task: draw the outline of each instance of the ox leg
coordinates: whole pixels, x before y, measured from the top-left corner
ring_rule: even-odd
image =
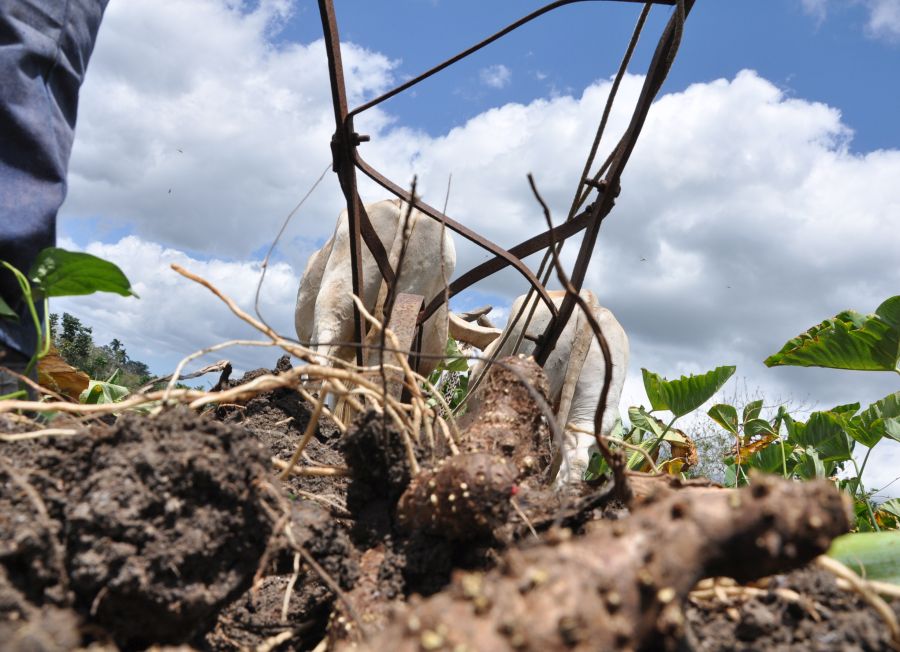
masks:
[[[590,459],[594,452],[598,451],[595,437],[592,433],[577,432],[568,427],[564,433],[564,448],[560,468],[555,481],[555,489],[561,489],[568,485],[576,484],[582,481]]]

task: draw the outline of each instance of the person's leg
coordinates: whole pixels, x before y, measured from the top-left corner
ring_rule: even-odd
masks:
[[[76,121],[78,94],[108,0],[1,0],[0,5],[0,257],[26,273],[38,251],[55,244],[55,219],[66,192],[66,176]],[[18,322],[0,319],[0,357],[9,350],[6,360],[18,368],[34,353],[38,335],[13,275],[3,268],[0,272],[0,295],[21,316]]]

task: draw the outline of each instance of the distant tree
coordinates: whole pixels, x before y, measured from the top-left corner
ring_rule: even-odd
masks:
[[[61,327],[56,344],[62,358],[74,367],[87,371],[90,366],[94,347],[91,327],[84,326],[77,318],[67,313],[63,313]]]
[[[58,314],[51,314],[49,320],[52,341],[63,359],[72,366],[85,372],[94,380],[107,380],[117,372],[115,379],[116,383],[134,389],[143,385],[153,376],[145,363],[130,359],[122,341],[115,338],[107,345],[98,346],[93,342],[92,328],[81,323],[79,319],[68,313],[63,313],[61,320]]]

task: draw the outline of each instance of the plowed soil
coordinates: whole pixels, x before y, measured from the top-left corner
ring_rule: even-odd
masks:
[[[578,530],[589,520],[624,516],[590,494],[566,497],[522,489],[504,527],[479,531],[469,536],[406,527],[396,521],[396,504],[411,478],[398,434],[374,413],[365,414],[343,437],[330,421],[322,419],[300,465],[351,467],[351,477],[296,477],[281,482],[272,468],[271,457],[289,459],[309,421],[311,409],[291,390],[277,390],[254,398],[242,406],[225,406],[201,415],[179,407],[152,417],[128,413],[110,424],[97,423],[72,436],[0,445],[0,650],[142,649],[163,645],[180,645],[201,650],[308,650],[357,637],[360,627],[376,628],[395,603],[441,590],[457,569],[490,569],[505,548],[531,545],[535,538],[518,512],[524,510],[541,537],[556,523]],[[837,587],[831,575],[810,567],[770,579],[767,593],[748,599],[689,600],[684,604],[685,626],[677,637],[657,639],[649,649],[712,650],[891,650],[883,620],[858,596]],[[24,431],[28,425],[0,416],[0,432]],[[787,601],[777,588],[793,589],[802,598]]]

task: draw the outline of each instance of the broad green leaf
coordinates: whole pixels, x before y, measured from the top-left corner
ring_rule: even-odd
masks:
[[[776,440],[761,450],[755,453],[745,462],[747,466],[754,468],[767,473],[772,473],[783,474],[785,466],[789,472],[792,468],[793,464],[790,459],[793,447],[782,440]]]
[[[737,411],[735,407],[728,404],[716,404],[709,409],[707,413],[713,420],[725,429],[733,434],[738,435],[738,422]]]
[[[598,480],[608,471],[608,466],[602,455],[598,452],[593,452],[583,475],[583,480],[587,482]]]
[[[745,440],[761,435],[763,435],[775,437],[777,434],[769,422],[764,419],[754,418],[745,422],[744,427],[744,434]]]
[[[842,312],[831,319],[826,320],[787,342],[780,351],[764,360],[767,366],[785,365],[804,366],[814,366],[844,369],[900,371],[900,294],[887,300],[878,307],[874,314],[865,316],[850,310]]]
[[[838,484],[839,488],[846,492],[852,496],[856,496],[859,490],[860,482],[859,477],[853,477],[849,478],[839,479]]]
[[[776,432],[780,432],[781,425],[790,417],[789,413],[787,409],[784,405],[779,405],[776,415],[772,422],[773,426],[773,430]]]
[[[900,296],[895,296],[885,301],[876,309],[875,313],[885,321],[895,328],[900,329]]]
[[[858,414],[844,420],[845,428],[848,434],[855,440],[868,448],[875,446],[885,435],[890,436],[895,424],[900,423],[900,392],[895,392],[872,404]]]
[[[4,299],[0,296],[0,318],[18,320],[18,316],[16,312],[12,310],[12,309]]]
[[[900,418],[894,418],[885,420],[884,424],[885,428],[885,435],[897,441],[900,441]]]
[[[850,460],[852,450],[852,441],[845,431],[843,422],[839,415],[828,412],[814,412],[810,416],[804,429],[797,435],[797,443],[808,448],[814,448],[823,462]]]
[[[856,520],[856,527],[858,532],[874,532],[869,514],[869,505],[867,501],[854,496],[853,509]]]
[[[826,554],[831,557],[840,561],[867,579],[896,584],[900,584],[900,531],[882,532],[854,533],[835,538]]]
[[[624,439],[626,434],[623,423],[621,417],[617,416],[612,429],[609,435],[611,438],[620,439]]]
[[[745,425],[750,420],[759,418],[763,404],[763,400],[760,399],[749,403],[744,407],[742,415],[742,421]]]
[[[645,451],[646,455],[640,453],[636,451],[628,451],[630,454],[627,464],[627,468],[631,470],[639,470],[644,466],[648,455],[655,460],[654,452],[658,447],[657,442],[659,441],[657,438],[649,437],[647,439],[639,443],[638,446]]]
[[[826,469],[820,457],[814,448],[810,447],[800,454],[798,461],[795,467],[795,473],[801,478],[807,480],[817,478],[826,478]]]
[[[880,511],[884,511],[893,515],[898,518],[900,518],[900,498],[893,498],[881,504],[878,508]]]
[[[728,487],[745,486],[748,484],[747,469],[744,465],[738,466],[732,461],[727,461],[725,469],[724,486]]]
[[[455,339],[448,337],[445,349],[445,357],[440,366],[441,369],[452,372],[464,373],[469,371],[468,363],[461,352]]]
[[[131,392],[127,387],[113,384],[101,381],[91,380],[87,389],[84,390],[79,397],[79,402],[86,404],[101,404],[114,403],[122,400]]]
[[[844,404],[836,406],[824,411],[844,416],[849,417],[856,413],[860,407],[860,402],[856,402],[851,404]]]
[[[664,410],[668,409],[668,404],[664,395],[661,387],[663,380],[660,376],[654,373],[650,372],[646,369],[642,368],[643,379],[644,385],[652,410]]]
[[[55,247],[45,249],[40,252],[29,273],[29,278],[37,287],[44,297],[85,295],[100,291],[116,293],[125,296],[137,296],[133,291],[127,278],[115,264],[84,252],[72,252]]]
[[[783,416],[783,423],[787,432],[787,440],[792,443],[797,444],[803,441],[804,434],[806,427],[806,423],[804,422],[795,420],[790,414],[786,413]]]
[[[651,416],[643,407],[630,407],[628,411],[630,421],[633,427],[651,434],[653,438],[657,438],[661,435],[665,428],[665,424],[661,424],[660,421]]]
[[[673,457],[680,457],[685,459],[686,466],[696,463],[696,448],[692,440],[680,430],[670,427],[666,430],[667,424],[648,413],[642,407],[634,408],[629,408],[629,417],[636,431],[647,432],[649,435],[646,440],[638,441],[637,445],[647,452],[654,460],[657,459],[659,446],[662,442],[669,442]],[[646,457],[637,452],[632,452],[628,461],[628,469],[643,469],[646,462]]]
[[[683,416],[698,408],[713,396],[734,373],[736,368],[732,366],[722,366],[701,375],[692,375],[674,380],[668,380],[646,369],[642,369],[645,388],[653,410],[669,410],[677,417]]]
[[[728,463],[725,468],[725,472],[723,481],[725,487],[733,487],[736,485],[737,471],[737,467],[732,463]]]

